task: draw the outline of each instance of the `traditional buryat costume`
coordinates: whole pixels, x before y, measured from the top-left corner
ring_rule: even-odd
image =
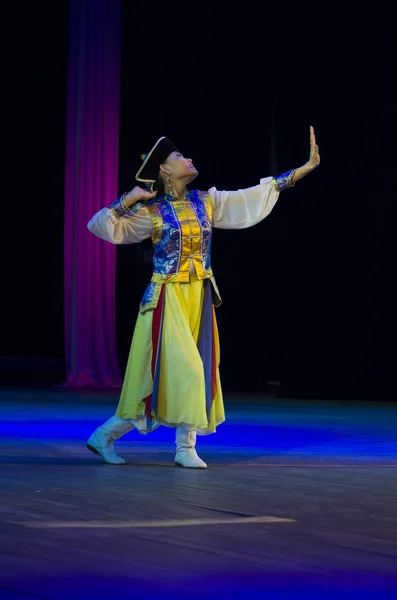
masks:
[[[238,191],[219,191],[214,187],[207,191],[188,191],[183,201],[166,194],[127,208],[123,196],[110,206],[99,211],[88,224],[89,231],[101,238],[115,244],[138,243],[147,238],[152,238],[154,253],[152,278],[143,296],[135,329],[120,399],[116,415],[95,431],[88,441],[88,448],[101,454],[107,462],[121,463],[125,462],[114,453],[113,441],[134,427],[144,434],[160,424],[177,428],[175,462],[183,466],[205,468],[205,464],[197,455],[195,449],[196,433],[202,435],[215,432],[217,426],[225,420],[219,372],[220,357],[218,332],[214,308],[222,304],[211,266],[212,228],[233,229],[248,228],[262,221],[272,210],[282,189],[291,186],[293,170],[277,178],[268,177],[261,180],[258,186]],[[155,181],[160,166],[175,148],[167,138],[161,138],[146,157],[135,179],[151,184]]]

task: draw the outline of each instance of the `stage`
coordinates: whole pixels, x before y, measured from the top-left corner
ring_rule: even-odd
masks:
[[[195,599],[358,598],[397,598],[397,411],[394,403],[304,401],[278,399],[271,396],[225,395],[227,419],[215,435],[198,438],[198,453],[208,464],[208,470],[189,470],[173,466],[174,431],[163,427],[144,437],[133,431],[115,445],[128,464],[120,466],[107,465],[85,448],[85,441],[95,427],[114,413],[118,392],[4,388],[0,390],[2,413],[0,445],[0,498],[1,520],[0,543],[0,598],[4,599],[91,599]]]

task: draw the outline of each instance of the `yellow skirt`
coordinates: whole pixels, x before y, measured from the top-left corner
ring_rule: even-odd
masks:
[[[157,308],[138,316],[133,338],[122,391],[116,415],[125,419],[139,419],[145,414],[149,421],[172,427],[182,425],[203,435],[215,432],[217,426],[225,420],[223,401],[219,373],[220,352],[219,339],[214,307],[211,298],[211,285],[209,280],[199,280],[192,276],[189,283],[164,283]]]

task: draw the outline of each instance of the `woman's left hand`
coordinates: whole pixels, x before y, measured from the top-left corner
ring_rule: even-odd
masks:
[[[320,162],[320,158],[318,145],[316,144],[316,140],[314,130],[314,129],[311,125],[310,130],[310,157],[307,166],[312,170],[319,166]]]

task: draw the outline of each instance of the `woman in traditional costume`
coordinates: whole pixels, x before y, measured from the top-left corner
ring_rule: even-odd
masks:
[[[206,464],[196,453],[196,436],[214,433],[225,418],[219,371],[220,356],[218,332],[214,307],[219,307],[221,300],[211,267],[212,228],[241,229],[256,225],[270,213],[282,191],[294,186],[296,182],[317,167],[320,161],[313,128],[310,128],[310,159],[304,166],[275,177],[263,178],[257,186],[236,191],[219,191],[214,187],[206,191],[188,190],[187,186],[196,179],[198,173],[191,159],[184,157],[169,139],[161,137],[150,152],[142,157],[143,162],[136,176],[137,181],[145,184],[147,189],[137,187],[122,196],[110,206],[99,211],[88,224],[88,229],[100,238],[115,244],[137,243],[151,237],[154,251],[152,279],[143,296],[136,324],[119,403],[115,415],[94,431],[86,445],[110,464],[125,464],[124,460],[115,453],[114,441],[133,429],[146,434],[160,425],[176,428],[176,447],[175,464],[190,468],[207,468]]]

